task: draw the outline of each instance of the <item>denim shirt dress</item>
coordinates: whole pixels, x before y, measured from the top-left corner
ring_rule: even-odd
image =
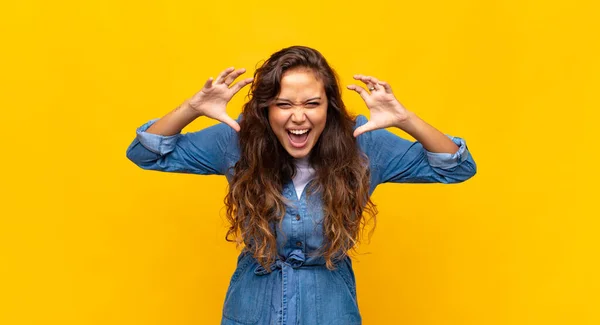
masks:
[[[231,278],[223,307],[222,325],[276,324],[287,325],[297,324],[308,325],[344,324],[349,325],[362,323],[357,302],[356,285],[351,259],[347,257],[336,264],[336,270],[327,270],[323,257],[310,255],[322,245],[324,240],[321,223],[323,219],[322,203],[318,195],[307,196],[303,191],[299,200],[291,179],[283,186],[283,195],[290,200],[281,228],[276,227],[277,245],[279,259],[265,270],[246,250],[239,254],[236,268]],[[142,125],[136,131],[136,136],[127,149],[127,157],[142,169],[170,172],[210,175],[225,175],[231,182],[233,167],[240,157],[237,133],[226,124],[220,123],[196,132],[182,133],[170,136],[163,136],[145,132],[157,119],[153,119]],[[447,135],[459,148],[455,154],[427,152],[418,141],[412,142],[383,129],[362,133],[357,139],[358,146],[369,158],[371,176],[370,195],[378,185],[385,182],[406,183],[457,183],[467,180],[476,173],[476,165],[463,139]],[[368,119],[360,114],[356,119],[355,128],[365,124]]]

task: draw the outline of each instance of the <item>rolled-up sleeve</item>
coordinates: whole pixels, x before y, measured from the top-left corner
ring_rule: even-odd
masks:
[[[160,120],[157,118],[153,119],[139,127],[136,131],[136,136],[140,143],[147,149],[157,154],[161,155],[165,155],[174,150],[176,144],[178,140],[181,135],[180,133],[170,136],[166,136],[155,134],[145,132],[148,128],[158,120]]]
[[[235,131],[225,124],[221,123],[211,126],[196,132],[181,133],[174,135],[166,136],[145,132],[149,127],[159,119],[155,118],[136,128],[136,136],[127,149],[126,154],[127,158],[143,169],[167,172],[190,173],[208,175],[225,175],[227,167],[227,158],[236,140]]]
[[[439,168],[446,169],[452,168],[464,162],[469,157],[469,153],[467,149],[466,143],[463,138],[455,137],[445,134],[460,148],[454,153],[436,153],[430,152],[424,149],[427,155],[430,166]]]
[[[385,129],[380,129],[364,133],[358,137],[359,145],[369,158],[373,185],[389,182],[400,183],[457,183],[465,181],[476,174],[476,165],[464,139],[446,134],[459,148],[455,153],[436,153],[427,151],[420,142],[407,140]],[[365,124],[368,120],[360,114],[356,121],[356,127]]]

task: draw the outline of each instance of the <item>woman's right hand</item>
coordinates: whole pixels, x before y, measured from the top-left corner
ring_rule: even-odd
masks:
[[[226,108],[227,104],[238,91],[252,82],[254,78],[248,78],[240,81],[232,85],[233,81],[246,71],[244,68],[235,70],[232,66],[219,74],[217,78],[214,82],[212,77],[207,80],[203,88],[191,98],[187,101],[190,107],[201,115],[215,119],[228,125],[239,132],[240,128],[239,124],[226,113]]]

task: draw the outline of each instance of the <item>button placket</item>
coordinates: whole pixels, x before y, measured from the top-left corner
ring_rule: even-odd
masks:
[[[286,214],[290,221],[289,224],[291,228],[291,235],[288,240],[288,245],[297,247],[302,249],[303,243],[299,240],[304,237],[302,236],[303,228],[301,219],[300,215],[302,207],[302,202],[298,199],[292,182],[290,182],[286,187],[285,193],[287,194],[286,197],[294,202],[293,206],[289,208]]]

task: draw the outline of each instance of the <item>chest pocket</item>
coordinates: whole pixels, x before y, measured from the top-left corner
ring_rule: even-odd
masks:
[[[268,284],[269,277],[262,277],[254,274],[254,269],[257,264],[250,254],[244,254],[239,260],[235,271],[231,279],[229,287],[227,292],[223,309],[223,317],[242,324],[256,324],[265,310],[266,303],[265,294],[269,289]]]

